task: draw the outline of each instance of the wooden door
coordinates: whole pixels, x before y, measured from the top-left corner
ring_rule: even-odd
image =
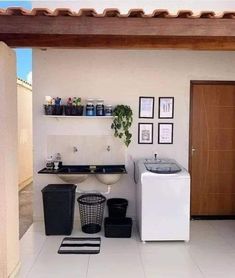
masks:
[[[192,180],[191,187],[191,216],[235,216],[235,82],[202,82],[196,81],[191,83],[191,101],[190,124],[190,166],[190,171]]]

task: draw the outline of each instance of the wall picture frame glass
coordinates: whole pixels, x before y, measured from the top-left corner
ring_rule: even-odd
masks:
[[[173,123],[158,123],[158,144],[173,144]]]
[[[143,96],[139,97],[139,118],[149,118],[153,119],[154,117],[154,102],[155,98],[153,97],[141,97]]]
[[[173,119],[174,117],[174,97],[159,97],[159,101],[158,118],[161,119]]]
[[[138,143],[141,144],[153,144],[153,123],[139,123],[138,126]]]

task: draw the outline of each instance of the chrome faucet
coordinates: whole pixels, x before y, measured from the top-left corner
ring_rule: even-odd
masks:
[[[157,153],[154,153],[154,160],[157,160]]]
[[[73,150],[74,154],[76,152],[78,152],[78,148],[75,146],[73,146]]]

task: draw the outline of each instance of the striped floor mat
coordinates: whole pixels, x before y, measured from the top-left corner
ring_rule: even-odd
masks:
[[[101,238],[99,237],[94,238],[88,237],[84,238],[70,237],[65,237],[62,242],[60,247],[58,251],[59,254],[98,254],[100,251]]]

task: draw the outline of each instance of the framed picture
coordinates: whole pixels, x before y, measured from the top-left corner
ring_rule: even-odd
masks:
[[[173,123],[158,123],[158,144],[173,144]]]
[[[153,144],[153,123],[139,123],[138,126],[138,143],[141,144]]]
[[[173,119],[174,115],[174,97],[159,97],[159,103],[158,118],[161,119]]]
[[[153,119],[154,117],[154,97],[139,97],[139,118],[149,118]]]

